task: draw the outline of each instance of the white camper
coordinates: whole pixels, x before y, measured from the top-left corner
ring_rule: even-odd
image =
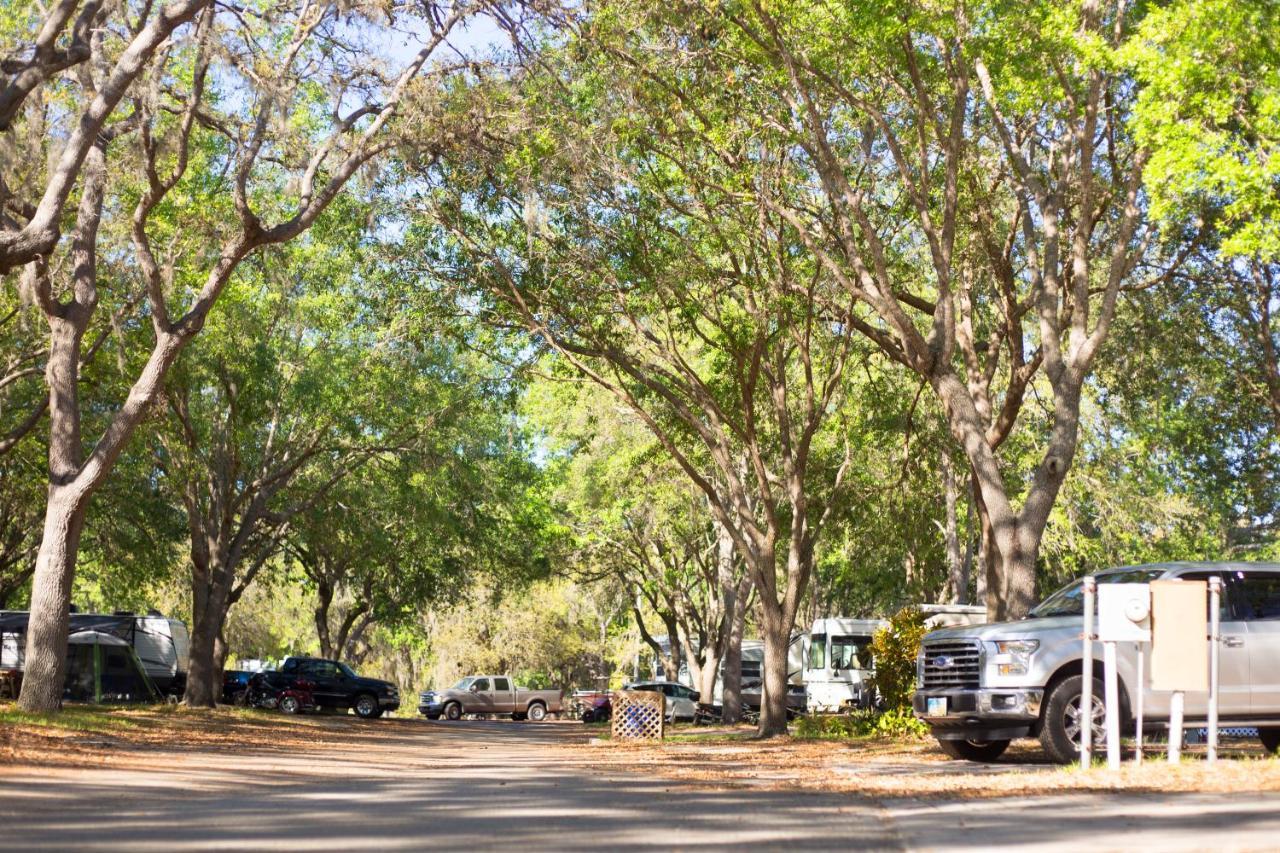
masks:
[[[871,677],[873,666],[869,647],[874,633],[888,624],[885,620],[873,619],[825,618],[815,620],[810,631],[803,678],[807,694],[807,710],[811,713],[838,713],[869,705],[872,699]]]
[[[160,691],[171,696],[180,696],[185,687],[189,653],[189,634],[184,622],[153,612],[145,616],[121,611],[113,614],[96,614],[74,613],[69,615],[69,631],[73,633],[87,631],[109,634],[120,638],[132,647],[146,673]],[[0,668],[23,669],[28,618],[27,611],[0,611]]]

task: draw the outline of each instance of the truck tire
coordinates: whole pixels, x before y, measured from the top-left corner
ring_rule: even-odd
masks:
[[[988,763],[996,760],[1007,750],[1010,740],[944,740],[938,739],[938,743],[943,752],[953,759],[965,760]]]
[[[376,696],[367,693],[358,695],[352,706],[357,716],[363,719],[374,719],[380,716],[378,702]]]
[[[1072,676],[1060,682],[1052,689],[1045,703],[1040,738],[1041,745],[1051,760],[1060,764],[1069,764],[1078,760],[1080,737],[1080,703],[1083,681],[1083,676]],[[1093,734],[1092,743],[1099,749],[1105,745],[1105,712],[1102,697],[1104,686],[1101,679],[1093,678]]]
[[[528,708],[527,715],[529,720],[535,722],[540,722],[546,719],[547,715],[547,710],[545,705],[540,702],[534,702]]]
[[[462,716],[462,708],[460,704],[456,702],[451,702],[445,706],[443,713],[445,719],[452,721],[460,720]]]
[[[1280,752],[1280,728],[1276,727],[1260,727],[1258,730],[1258,736],[1265,751],[1269,754],[1274,755]]]

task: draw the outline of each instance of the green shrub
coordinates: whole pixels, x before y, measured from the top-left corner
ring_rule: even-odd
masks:
[[[928,727],[916,719],[909,710],[895,709],[882,712],[868,709],[840,715],[803,716],[796,724],[796,737],[812,739],[836,739],[882,737],[897,738],[922,737],[928,734]]]
[[[916,663],[923,637],[927,631],[924,622],[925,618],[918,608],[908,607],[899,611],[889,619],[889,625],[874,634],[871,645],[875,669],[873,683],[887,711],[905,711],[909,717],[911,696],[916,678]]]

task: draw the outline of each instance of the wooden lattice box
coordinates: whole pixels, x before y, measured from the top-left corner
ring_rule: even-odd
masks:
[[[614,693],[612,699],[612,738],[616,740],[661,740],[665,733],[665,696],[661,692],[620,690]]]

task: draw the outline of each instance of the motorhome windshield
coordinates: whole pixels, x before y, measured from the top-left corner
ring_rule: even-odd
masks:
[[[870,637],[862,636],[831,636],[831,668],[837,670],[868,669],[870,664],[870,657],[868,647],[870,643]]]
[[[1083,615],[1082,580],[1077,580],[1053,593],[1029,613],[1029,617]],[[1098,584],[1121,583],[1146,583],[1157,578],[1164,573],[1164,569],[1135,569],[1097,575],[1096,580]]]
[[[811,634],[810,639],[808,662],[808,668],[816,670],[825,668],[826,655],[826,642],[827,638],[825,634]]]

